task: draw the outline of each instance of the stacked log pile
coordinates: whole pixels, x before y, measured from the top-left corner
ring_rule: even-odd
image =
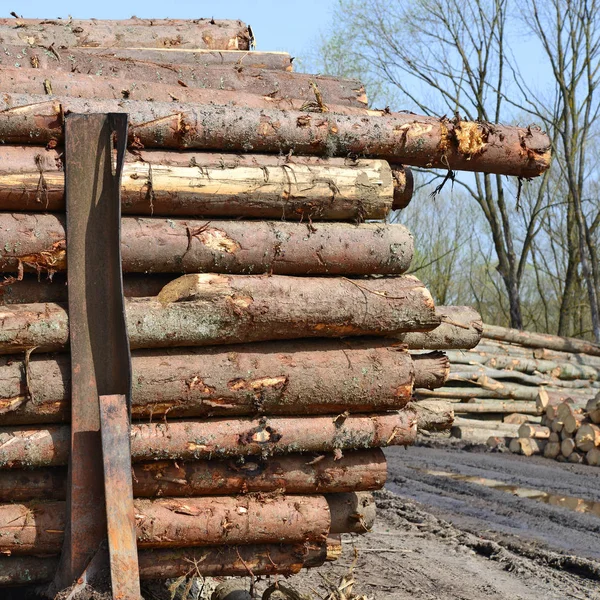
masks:
[[[454,436],[474,443],[505,444],[514,452],[527,455],[543,453],[550,457],[598,465],[596,442],[596,430],[600,414],[598,410],[600,399],[600,347],[584,340],[524,332],[484,324],[482,342],[475,348],[468,351],[448,351],[451,367],[447,383],[433,391],[417,390],[416,395],[423,398],[440,399],[451,402],[457,416],[452,432]],[[581,445],[577,446],[577,436],[580,429]]]
[[[481,336],[481,318],[468,307],[436,307],[421,281],[407,274],[413,251],[412,235],[401,225],[385,223],[391,210],[406,206],[412,194],[412,175],[406,165],[473,170],[528,178],[548,168],[549,139],[536,128],[505,127],[367,109],[363,86],[357,81],[292,73],[288,54],[251,52],[249,28],[236,21],[0,21],[2,96],[0,100],[0,271],[4,273],[0,321],[0,586],[51,580],[63,538],[70,413],[69,328],[64,274],[68,257],[64,219],[63,116],[69,112],[128,112],[130,121],[129,149],[122,184],[122,249],[127,326],[132,349],[133,377],[131,444],[141,577],[164,578],[194,573],[205,575],[289,574],[321,563],[334,553],[339,533],[368,531],[374,520],[374,502],[368,492],[384,486],[387,468],[381,447],[412,444],[419,429],[448,429],[453,415],[448,402],[413,398],[413,389],[443,387],[450,366],[443,350],[475,347]]]

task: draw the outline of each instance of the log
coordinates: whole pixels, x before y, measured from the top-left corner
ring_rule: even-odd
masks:
[[[534,402],[516,401],[504,401],[492,399],[480,399],[476,402],[470,402],[453,404],[454,413],[488,413],[507,414],[517,412],[524,414],[528,414],[535,415],[539,414],[538,409]]]
[[[454,414],[453,405],[444,401],[432,400],[412,401],[408,406],[417,412],[418,431],[445,431],[450,429],[455,419]]]
[[[339,337],[372,335],[389,336],[407,330],[426,330],[435,327],[438,322],[430,294],[417,279],[411,276],[353,281],[345,278],[308,278],[273,276],[228,276],[213,274],[186,275],[168,284],[157,297],[127,299],[126,304],[126,320],[132,349],[161,347],[194,346],[315,337]],[[0,354],[11,354],[35,347],[37,352],[51,352],[64,349],[68,342],[68,318],[66,307],[60,304],[33,304],[0,306],[0,318],[4,324],[0,332]]]
[[[336,274],[351,275],[398,274],[408,270],[413,254],[413,237],[404,226],[397,224],[366,223],[359,225],[347,223],[322,223],[315,225],[269,221],[248,222],[235,220],[207,221],[203,220],[124,217],[122,221],[121,234],[122,263],[124,272],[151,273],[182,273],[209,272],[246,274],[265,273],[296,275]],[[0,235],[4,243],[0,249],[0,271],[16,273],[20,270],[52,273],[66,270],[68,257],[65,238],[64,215],[21,213],[0,213]]]
[[[408,333],[398,336],[398,339],[412,349],[431,350],[466,349],[476,346],[481,338],[482,323],[480,315],[471,307],[453,306],[437,306],[436,311],[441,320],[441,324],[435,329],[426,333]]]
[[[570,437],[561,440],[561,453],[565,458],[569,458],[569,457],[576,448],[576,443],[574,439]]]
[[[219,496],[194,498],[138,499],[134,501],[138,548],[179,548],[193,546],[234,545],[240,544],[325,542],[331,523],[328,504],[323,496],[279,496],[267,499],[258,496],[246,495],[242,496]],[[0,551],[4,554],[26,555],[31,554],[55,554],[60,552],[65,527],[66,504],[60,500],[30,504],[0,504]]]
[[[489,437],[486,443],[487,446],[493,449],[505,448],[509,445],[512,438],[505,437],[494,435]]]
[[[549,441],[546,445],[544,449],[544,457],[548,458],[555,459],[560,455],[561,451],[561,443],[557,442]]]
[[[512,453],[524,455],[529,457],[535,454],[543,454],[546,445],[546,441],[529,438],[514,438],[509,445],[509,449]]]
[[[135,215],[214,217],[236,217],[295,220],[347,220],[384,219],[392,208],[398,194],[408,194],[405,177],[403,188],[394,178],[386,161],[360,159],[353,162],[341,159],[289,158],[265,155],[227,155],[195,152],[173,153],[147,151],[140,155],[127,154],[122,177],[122,214]],[[59,151],[41,150],[34,146],[0,146],[0,209],[7,211],[64,211],[64,173]]]
[[[561,441],[568,438],[573,438],[573,434],[566,431],[563,423],[563,427],[560,432],[560,437]]]
[[[592,422],[596,424],[600,424],[600,393],[593,398],[589,400],[586,405],[585,410],[588,417]]]
[[[518,427],[518,437],[522,438],[545,439],[549,439],[551,431],[550,428],[539,425],[527,424],[523,424]]]
[[[415,371],[414,388],[425,388],[431,390],[443,386],[447,379],[450,371],[450,363],[446,355],[440,351],[418,354],[411,354]]]
[[[576,447],[583,452],[588,452],[594,448],[600,447],[600,427],[590,423],[584,423],[579,428],[575,436]]]
[[[595,356],[600,356],[600,345],[580,339],[556,336],[548,334],[544,334],[528,332],[485,324],[484,326],[483,337],[521,345],[532,348],[540,348],[568,352],[589,354]]]
[[[99,100],[27,94],[5,94],[0,101],[0,109],[3,118],[0,124],[0,136],[5,143],[42,145],[60,143],[62,139],[62,122],[58,116],[67,112],[128,112],[130,121],[130,140],[135,146],[184,149],[197,148],[236,152],[258,152],[338,156],[357,155],[378,158],[394,163],[424,167],[486,172],[532,178],[548,169],[550,157],[550,142],[548,136],[535,128],[494,126],[400,113],[373,116],[369,114],[343,115],[330,112],[315,114],[300,111],[246,108],[239,106],[203,105],[172,102],[146,102],[131,100]]]
[[[159,65],[107,57],[98,58],[79,53],[72,64],[70,51],[65,67],[68,71],[31,68],[31,62],[24,60],[19,68],[3,67],[0,73],[0,86],[17,94],[46,94],[85,99],[105,99],[168,102],[176,101],[197,104],[217,103],[217,99],[210,96],[212,90],[222,90],[239,93],[273,97],[283,100],[291,98],[302,100],[309,105],[315,101],[315,85],[322,102],[328,105],[367,108],[367,99],[364,86],[356,79],[248,68],[233,68],[225,66]]]
[[[535,401],[541,410],[545,410],[548,406],[553,405],[558,406],[566,402],[571,403],[579,408],[583,408],[586,404],[587,400],[594,392],[594,390],[586,390],[582,392],[578,390],[568,389],[564,390],[557,388],[540,387]]]
[[[600,466],[600,448],[591,448],[586,454],[586,460],[587,464],[594,466]]]
[[[402,210],[408,206],[413,196],[414,188],[414,181],[413,174],[411,170],[401,165],[391,165],[394,188],[392,210]]]
[[[484,429],[488,431],[492,430],[500,432],[501,435],[516,437],[518,434],[520,426],[515,424],[511,424],[502,422],[495,422],[487,420],[480,420],[476,418],[455,417],[454,424],[457,428],[476,429]]]
[[[585,454],[575,451],[574,451],[569,455],[568,460],[569,463],[578,464],[582,464],[584,461]]]
[[[451,436],[474,444],[486,444],[490,438],[505,434],[505,432],[494,429],[485,429],[477,427],[464,427],[453,427],[451,431]],[[510,435],[505,436],[510,438]]]
[[[503,422],[509,424],[514,424],[521,425],[525,423],[536,422],[532,419],[536,419],[532,415],[528,415],[520,413],[512,413],[503,418]]]
[[[304,567],[313,567],[321,565],[325,560],[327,549],[327,544],[307,544],[287,545],[278,544],[274,545],[252,545],[143,550],[138,553],[141,580],[145,580],[177,578],[187,576],[218,577],[224,576],[247,577],[249,569],[254,575],[290,575],[298,573]],[[0,587],[11,586],[37,585],[49,582],[53,579],[58,565],[58,557],[16,556],[0,557]]]
[[[404,349],[391,346],[389,340],[374,338],[358,338],[353,340],[306,340],[211,347],[200,349],[133,351],[132,356],[132,418],[142,420],[162,418],[253,415],[260,414],[283,415],[358,413],[401,409],[410,401],[414,375],[413,359]],[[70,422],[71,375],[69,354],[34,355],[28,360],[14,356],[0,357],[0,423],[4,425]]]
[[[569,414],[564,420],[563,430],[570,434],[574,434],[579,428],[584,421],[584,416],[581,414]]]
[[[414,411],[407,409],[400,412],[372,415],[289,417],[222,419],[208,419],[200,421],[175,421],[159,424],[133,424],[131,433],[132,457],[133,463],[154,460],[193,460],[260,455],[264,457],[299,452],[318,453],[412,444],[416,438],[417,418]],[[0,468],[31,468],[67,465],[69,449],[69,426],[49,425],[45,427],[0,427]]]
[[[214,495],[229,495],[252,492],[271,493],[276,491],[288,494],[326,494],[346,492],[370,491],[382,488],[386,481],[387,471],[385,457],[379,447],[368,450],[346,451],[341,458],[328,453],[312,455],[294,454],[268,458],[253,457],[225,460],[203,460],[188,462],[158,461],[135,464],[133,468],[133,491],[135,497],[180,497]],[[26,470],[9,469],[0,471],[0,502],[20,502],[34,500],[64,500],[66,496],[66,470],[60,467]]]
[[[376,507],[374,498],[370,493],[366,492],[352,493],[344,493],[330,494],[326,496],[331,517],[331,526],[330,531],[333,534],[348,533],[365,533],[371,530],[374,525],[376,516]]]
[[[242,21],[206,19],[140,19],[135,17],[130,19],[120,20],[91,20],[71,19],[65,20],[18,19],[8,18],[0,19],[0,44],[5,45],[32,46],[67,48],[87,47],[148,48],[181,48],[223,50],[249,50],[251,37],[247,26]]]

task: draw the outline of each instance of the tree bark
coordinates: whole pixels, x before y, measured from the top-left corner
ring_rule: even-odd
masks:
[[[413,401],[408,406],[417,412],[418,431],[445,431],[450,429],[454,421],[454,412],[452,404],[439,400],[423,400],[419,401]]]
[[[259,414],[282,415],[358,413],[402,409],[411,398],[415,373],[424,361],[417,361],[415,370],[411,356],[403,349],[391,346],[388,339],[359,338],[354,340],[301,340],[293,342],[270,342],[201,349],[134,351],[132,355],[132,418],[145,420],[162,418],[255,415]],[[4,425],[70,422],[71,358],[66,354],[52,355],[32,355],[28,361],[12,356],[0,357],[0,422]]]
[[[413,196],[414,188],[414,179],[412,171],[409,169],[400,165],[391,165],[392,173],[394,184],[393,202],[392,209],[395,210],[400,210],[406,208],[409,204]]]
[[[0,41],[1,45],[32,46],[67,48],[87,47],[146,48],[179,48],[226,50],[250,50],[250,34],[247,26],[242,21],[206,19],[142,19],[134,18],[122,20],[84,20],[78,19],[60,20],[22,19],[5,18],[0,20]]]
[[[160,424],[133,424],[131,433],[132,457],[133,462],[152,460],[193,460],[260,455],[264,457],[299,452],[318,453],[412,444],[416,438],[417,418],[413,410],[405,409],[401,412],[370,415],[291,417],[213,419],[198,421],[176,421]],[[43,428],[25,427],[0,427],[0,468],[29,468],[67,465],[69,449],[69,426],[50,425]]]
[[[293,454],[269,458],[251,457],[235,460],[202,460],[190,462],[161,461],[140,463],[133,466],[133,489],[135,497],[182,497],[212,495],[229,495],[252,492],[269,493],[277,491],[288,494],[323,494],[377,490],[384,486],[387,474],[385,455],[378,447],[370,450],[347,451],[340,459],[329,453],[310,455]],[[66,496],[66,470],[58,467],[27,470],[6,469],[0,471],[0,502],[19,502],[35,500],[64,500]]]
[[[411,355],[414,365],[415,374],[414,383],[414,388],[423,388],[431,390],[443,386],[447,380],[450,372],[450,363],[446,355],[441,350],[427,353]]]
[[[315,337],[335,337],[377,335],[389,337],[402,331],[432,329],[438,322],[430,294],[417,279],[411,276],[354,281],[344,278],[312,278],[265,276],[228,276],[212,274],[182,276],[164,287],[157,297],[130,299],[126,302],[127,327],[132,349],[163,347],[194,346]],[[66,349],[68,342],[68,318],[66,307],[60,304],[13,305],[0,307],[3,326],[0,330],[0,354],[10,354],[35,347],[37,352],[50,352]]]
[[[260,497],[247,495],[192,498],[152,499],[138,499],[134,501],[138,548],[179,548],[193,546],[232,545],[243,544],[325,542],[332,521],[327,502],[323,496],[280,496],[266,501]],[[64,533],[66,506],[61,500],[31,504],[0,504],[0,549],[3,554],[11,553],[17,555],[40,554],[57,554],[60,550]]]
[[[453,404],[454,412],[459,414],[478,413],[487,413],[508,414],[517,412],[523,414],[527,414],[536,415],[540,414],[535,402],[516,401],[504,401],[492,399],[481,399],[477,402],[470,402]]]
[[[406,176],[402,182],[392,176],[392,171],[386,161],[301,158],[284,158],[266,155],[247,155],[241,156],[192,152],[174,153],[147,151],[138,156],[128,154],[123,171],[121,193],[123,214],[136,215],[214,217],[237,217],[312,221],[323,220],[347,220],[384,219],[399,195],[410,195]],[[33,146],[0,146],[0,209],[7,211],[64,211],[64,174],[60,153],[55,150],[43,151]]]
[[[326,223],[310,226],[306,224],[275,221],[250,222],[233,220],[213,221],[124,217],[122,221],[121,242],[123,271],[140,273],[169,272],[269,273],[295,275],[321,274],[334,275],[400,274],[408,269],[413,253],[413,239],[409,231],[401,225]],[[63,216],[48,214],[0,213],[0,230],[3,244],[0,250],[0,271],[16,272],[23,268],[36,272],[66,271],[68,256]]]
[[[141,580],[162,580],[183,577],[220,577],[224,576],[247,577],[250,570],[254,575],[294,575],[304,568],[320,566],[326,560],[328,544],[308,544],[286,545],[281,544],[202,547],[179,549],[165,549],[141,550],[138,554]],[[0,586],[14,586],[37,585],[49,582],[53,579],[58,565],[58,557],[19,556],[0,557]]]
[[[44,95],[6,94],[0,102],[0,109],[3,119],[0,123],[0,135],[7,144],[60,144],[63,136],[61,115],[67,112],[128,112],[130,120],[130,140],[136,147],[187,148],[237,152],[287,153],[334,156],[363,155],[403,164],[424,167],[487,172],[533,178],[549,168],[550,144],[548,136],[536,129],[485,125],[465,122],[456,123],[443,119],[400,113],[379,116],[363,115],[344,115],[332,113],[313,114],[305,112],[225,106],[121,100],[91,100],[57,96],[50,99]]]
[[[407,333],[400,335],[398,339],[412,349],[435,350],[458,349],[468,349],[477,346],[481,338],[482,324],[480,315],[472,307],[454,306],[437,306],[436,311],[441,320],[441,324],[433,330],[426,333]]]
[[[533,333],[484,324],[483,338],[494,339],[521,345],[533,348],[539,348],[576,353],[580,353],[589,354],[595,356],[600,356],[600,345],[585,341],[580,339],[556,336],[547,334]]]
[[[162,65],[108,58],[98,59],[82,53],[72,61],[73,52],[69,52],[69,57],[63,68],[69,71],[27,68],[31,66],[26,60],[21,63],[21,68],[3,68],[0,72],[0,86],[17,94],[47,94],[86,99],[103,99],[169,102],[173,101],[206,104],[210,103],[210,92],[216,90],[272,97],[279,100],[298,99],[310,106],[315,100],[315,85],[322,101],[328,105],[367,108],[367,99],[364,87],[359,80],[282,71],[214,66],[208,67],[184,65]]]

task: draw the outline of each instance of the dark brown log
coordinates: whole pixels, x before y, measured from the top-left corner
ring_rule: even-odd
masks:
[[[450,363],[447,356],[441,350],[427,353],[411,355],[414,363],[415,376],[414,385],[415,388],[424,388],[430,390],[444,386],[450,372]]]
[[[168,284],[157,297],[129,299],[126,304],[127,327],[132,348],[193,346],[314,337],[338,337],[375,335],[388,336],[408,330],[426,330],[435,327],[438,322],[430,294],[414,276],[351,281],[345,278],[307,278],[276,276],[228,276],[213,274],[200,274],[181,277]],[[0,329],[0,354],[11,354],[35,347],[37,352],[51,352],[64,349],[68,342],[68,319],[66,308],[59,304],[33,304],[0,306],[0,318],[4,326]]]
[[[398,194],[409,195],[405,177],[403,188],[392,177],[392,173],[386,161],[301,158],[286,158],[267,155],[246,155],[242,156],[192,152],[173,153],[147,151],[139,155],[128,155],[123,171],[121,192],[123,213],[132,215],[216,217],[236,217],[296,220],[347,220],[384,219],[392,207],[392,200]],[[0,209],[8,211],[64,211],[64,173],[59,151],[47,151],[33,146],[0,146]]]
[[[211,419],[200,421],[176,421],[160,424],[132,424],[132,458],[134,462],[153,460],[192,460],[260,455],[265,456],[303,452],[328,452],[412,444],[416,438],[417,420],[416,413],[408,408],[400,412],[371,415],[288,417],[221,419]],[[50,425],[43,428],[27,427],[0,428],[0,468],[29,468],[66,465],[68,459],[69,447],[69,426]]]
[[[199,498],[137,499],[134,503],[136,517],[137,543],[139,548],[179,548],[193,546],[232,545],[243,544],[325,542],[331,525],[331,519],[327,501],[323,496],[281,495],[265,498],[259,495],[203,497]],[[64,533],[66,505],[60,501],[0,505],[0,552],[18,554],[52,554],[59,553]]]
[[[380,449],[346,451],[341,458],[331,454],[295,455],[271,457],[267,460],[257,457],[251,457],[227,460],[204,460],[188,462],[159,461],[136,464],[133,471],[134,497],[179,497],[213,495],[228,495],[251,492],[261,492],[266,493],[278,491],[290,494],[300,494],[369,491],[382,488],[385,483],[387,474],[385,457]],[[28,470],[0,470],[0,502],[20,502],[34,500],[65,500],[66,469],[59,467]]]
[[[210,91],[215,90],[274,97],[283,100],[292,98],[301,100],[309,104],[315,102],[315,85],[323,102],[329,105],[367,108],[367,99],[364,87],[358,80],[326,76],[247,68],[236,69],[229,66],[216,66],[208,67],[184,65],[165,65],[147,64],[136,61],[116,59],[108,57],[100,59],[81,53],[72,64],[71,58],[73,54],[70,50],[64,66],[69,72],[32,69],[28,60],[23,60],[21,68],[0,68],[0,87],[18,94],[49,94],[87,99],[104,99],[169,102],[175,101],[203,104],[216,103],[218,98],[210,98]]]
[[[403,273],[409,267],[413,252],[413,237],[404,226],[397,224],[366,223],[359,225],[344,223],[321,223],[317,225],[271,221],[248,222],[232,220],[211,221],[127,217],[122,219],[121,238],[123,272],[150,273],[154,272],[187,273],[191,272],[248,273],[355,275]],[[64,222],[63,215],[25,213],[0,213],[0,236],[3,242],[0,252],[0,271],[13,273],[23,269],[51,273],[65,270],[67,261]]]
[[[290,545],[278,544],[276,545],[252,545],[143,550],[138,553],[141,578],[145,580],[204,576],[219,577],[223,576],[246,577],[250,571],[255,575],[291,575],[297,573],[304,567],[319,567],[327,558],[328,544],[304,544]],[[58,557],[13,556],[9,557],[1,556],[0,561],[0,586],[18,586],[42,584],[52,580],[58,566]]]
[[[595,356],[600,356],[600,345],[580,339],[556,336],[552,335],[528,332],[485,324],[483,336],[486,338],[519,344],[532,348],[538,348],[577,353],[589,354]]]
[[[450,429],[455,419],[453,404],[441,400],[422,400],[409,403],[409,407],[416,411],[419,431],[444,431]]]
[[[135,351],[132,356],[133,385],[132,394],[132,418],[151,419],[183,417],[229,416],[262,414],[281,415],[358,413],[402,409],[411,398],[414,374],[413,360],[405,350],[390,345],[389,339],[358,338],[354,340],[303,340],[292,342],[272,342],[224,347],[162,351]],[[29,361],[14,356],[0,357],[0,425],[66,422],[70,420],[71,375],[69,354],[51,355],[32,355]]]
[[[333,534],[344,533],[365,533],[371,530],[375,522],[376,514],[376,507],[374,497],[368,492],[351,493],[344,493],[330,494],[326,496],[331,516],[331,526],[330,531]]]
[[[66,112],[128,112],[130,120],[130,141],[137,146],[167,148],[197,148],[227,151],[309,154],[333,156],[364,155],[413,166],[487,172],[528,177],[538,176],[548,168],[550,157],[549,136],[534,128],[502,127],[400,113],[381,116],[361,115],[344,115],[332,113],[312,114],[308,112],[178,103],[145,102],[128,100],[92,100],[57,96],[50,99],[44,95],[5,94],[0,102],[0,136],[5,143],[42,145],[60,143],[63,134],[61,116]]]
[[[480,315],[471,307],[461,306],[437,306],[436,311],[441,320],[441,324],[435,329],[426,333],[410,333],[399,335],[398,339],[412,349],[436,350],[457,349],[468,349],[477,346],[481,338],[482,322]]]
[[[78,60],[87,57],[96,61],[116,59],[120,61],[145,64],[158,68],[165,67],[173,71],[176,66],[188,65],[197,67],[228,66],[233,69],[267,69],[279,71],[293,71],[293,59],[287,52],[267,52],[240,50],[214,50],[171,47],[167,48],[152,48],[82,47],[66,49],[54,46],[52,51],[40,46],[9,45],[3,44],[0,65],[13,68],[17,65],[21,67],[28,66],[46,71],[62,70],[69,72],[75,67],[78,73],[98,73],[98,69],[90,70],[87,63],[79,64]],[[119,68],[118,61],[110,62],[109,67]]]
[[[0,43],[4,45],[33,46],[64,48],[89,47],[108,47],[126,48],[130,47],[153,48],[203,48],[215,50],[250,50],[250,34],[247,26],[240,21],[228,20],[202,19],[187,20],[179,19],[144,19],[134,18],[123,20],[83,20],[77,19],[59,20],[21,19],[5,18],[0,20]]]

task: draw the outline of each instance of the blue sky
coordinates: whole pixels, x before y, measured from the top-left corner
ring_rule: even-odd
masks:
[[[13,0],[0,0],[1,16],[6,18],[12,10],[27,18],[53,18],[60,17],[112,19],[128,18],[132,16],[154,18],[194,18],[207,17],[239,19],[251,25],[257,40],[257,50],[284,50],[295,56],[307,51],[319,32],[327,27],[335,0],[223,0],[217,2],[182,0],[163,1],[153,0],[104,0],[100,2],[91,2],[83,0]]]

